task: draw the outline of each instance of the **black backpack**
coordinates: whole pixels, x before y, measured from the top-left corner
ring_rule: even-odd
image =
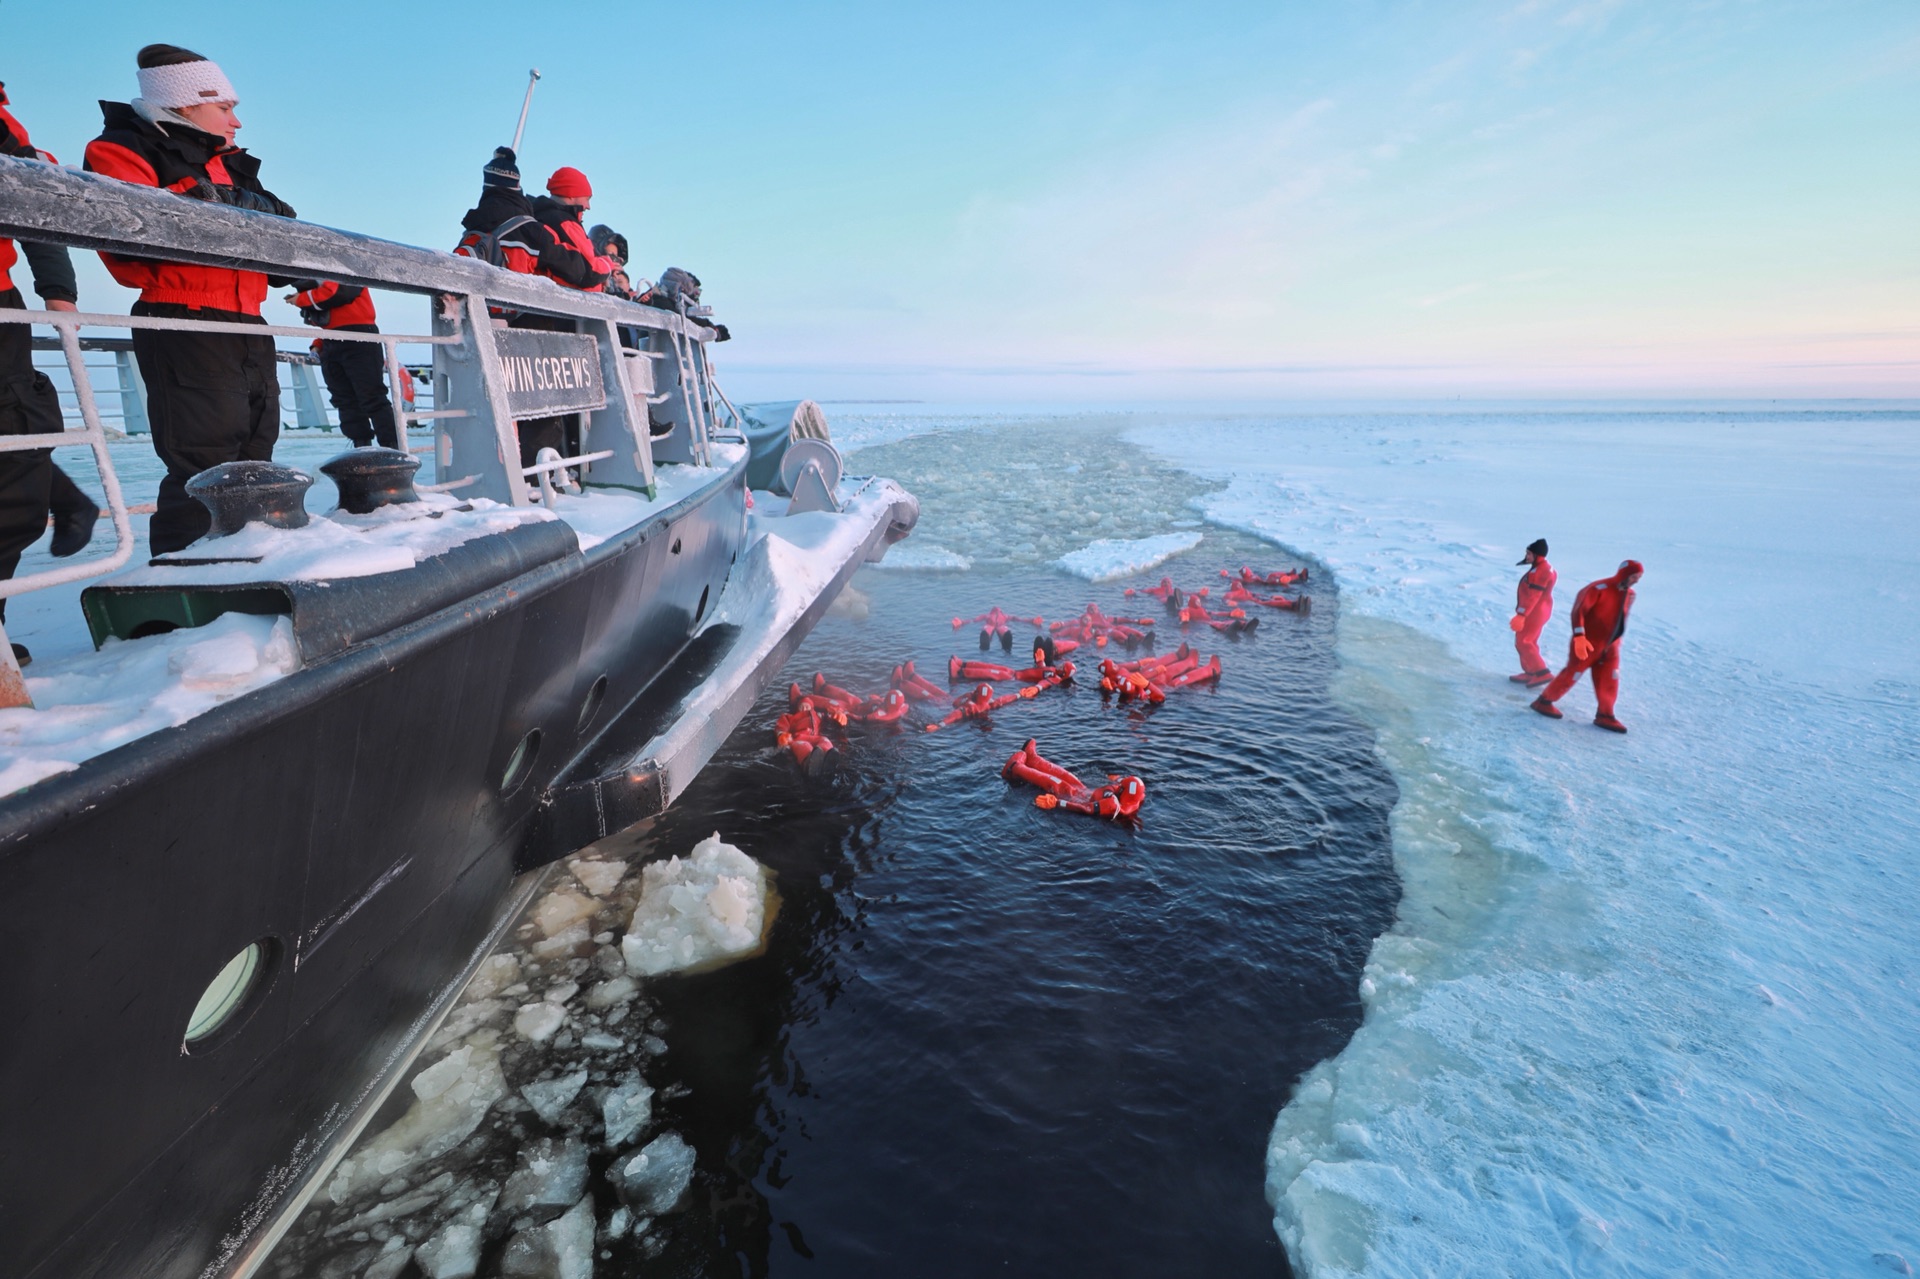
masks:
[[[463,235],[453,252],[457,255],[473,257],[496,267],[506,267],[501,241],[516,230],[535,221],[533,217],[523,214],[509,218],[489,232],[469,231]]]

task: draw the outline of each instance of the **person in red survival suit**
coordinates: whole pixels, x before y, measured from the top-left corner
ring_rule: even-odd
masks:
[[[1573,630],[1568,663],[1530,706],[1534,711],[1552,718],[1563,718],[1554,703],[1569,691],[1583,672],[1591,670],[1598,711],[1593,722],[1597,726],[1622,734],[1628,730],[1613,714],[1617,695],[1620,647],[1635,594],[1632,588],[1641,578],[1645,569],[1637,560],[1623,560],[1614,576],[1589,583],[1577,595],[1571,618]]]
[[[1521,663],[1521,673],[1510,677],[1513,682],[1535,688],[1552,680],[1552,672],[1540,654],[1538,640],[1552,614],[1552,593],[1558,577],[1547,560],[1548,542],[1543,538],[1530,543],[1520,564],[1528,567],[1516,589],[1516,609],[1509,626],[1515,633],[1515,647]]]
[[[386,448],[399,448],[395,419],[385,379],[385,349],[378,343],[338,340],[318,342],[318,359],[331,401],[339,413],[341,430],[356,447],[364,447],[376,440]],[[286,300],[300,309],[303,321],[328,330],[378,333],[374,303],[367,289],[331,281],[298,280]]]
[[[0,580],[11,579],[23,551],[40,537],[52,512],[54,529],[50,551],[56,557],[72,556],[90,542],[100,509],[51,458],[50,450],[0,452]],[[0,434],[52,434],[65,428],[52,380],[32,366],[30,325],[0,323]],[[11,270],[24,252],[37,293],[51,312],[77,310],[76,278],[66,248],[0,238],[0,309],[25,311],[25,300],[11,278]],[[53,156],[34,147],[24,126],[9,112],[4,84],[0,84],[0,154],[57,164]],[[25,646],[12,644],[16,662],[24,664],[32,659]],[[5,601],[0,599],[0,619],[4,619]]]
[[[236,460],[270,460],[279,430],[279,386],[271,337],[134,329],[131,342],[147,389],[152,444],[166,468],[149,530],[154,553],[181,550],[210,528],[210,512],[186,493],[185,482],[213,465]],[[138,51],[139,96],[130,103],[101,102],[104,130],[85,150],[85,168],[112,177],[242,209],[292,218],[296,212],[259,184],[259,160],[235,146],[237,94],[219,67],[196,52],[156,43]],[[141,292],[134,315],[257,324],[270,280],[258,272],[101,253],[114,279]]]

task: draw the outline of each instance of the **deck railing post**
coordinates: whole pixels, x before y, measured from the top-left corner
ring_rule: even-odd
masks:
[[[113,354],[117,375],[121,406],[122,428],[126,434],[149,434],[151,430],[147,412],[146,388],[133,353],[129,350],[116,350]]]
[[[459,410],[460,417],[436,417],[435,488],[456,489],[463,498],[482,497],[520,507],[530,503],[529,487],[521,477],[518,432],[507,403],[505,384],[486,299],[478,294],[450,295],[434,308],[434,335],[460,334],[463,342],[434,346],[435,409]]]
[[[631,361],[623,353],[617,324],[602,320],[581,320],[579,329],[595,338],[599,348],[601,375],[607,402],[605,407],[590,412],[581,450],[585,452],[609,451],[613,456],[593,466],[591,477],[593,483],[634,489],[653,494],[655,483],[644,398],[636,398],[630,372]]]

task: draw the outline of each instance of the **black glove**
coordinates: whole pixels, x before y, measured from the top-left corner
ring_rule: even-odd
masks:
[[[233,207],[291,218],[297,216],[293,208],[270,193],[263,191],[255,191],[237,186],[215,186],[214,190],[221,202]]]
[[[196,178],[192,186],[181,190],[178,193],[189,198],[212,202],[223,202],[218,188],[208,180],[203,178]]]
[[[725,342],[730,340],[730,331],[726,325],[718,323],[710,325],[715,334],[714,342]]]
[[[323,309],[312,307],[303,307],[298,310],[303,322],[311,326],[323,328],[327,327],[329,319],[329,313]]]
[[[483,168],[483,187],[497,187],[518,192],[521,188],[520,176],[515,153],[510,147],[496,147],[491,159]]]

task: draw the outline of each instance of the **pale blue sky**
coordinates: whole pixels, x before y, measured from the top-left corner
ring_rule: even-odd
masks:
[[[673,263],[694,269],[739,338],[720,352],[722,377],[744,394],[1096,400],[1426,395],[1920,395],[1920,4],[1686,3],[1682,0],[1132,5],[443,5],[41,4],[4,0],[0,73],[36,140],[74,163],[99,124],[94,99],[133,95],[132,52],[151,39],[186,44],[220,61],[242,94],[243,142],[266,160],[262,178],[310,219],[421,244],[449,246],[491,146],[509,138],[529,65],[543,71],[522,156],[530,180],[572,163],[595,181],[595,215],[629,234],[643,275]]]

